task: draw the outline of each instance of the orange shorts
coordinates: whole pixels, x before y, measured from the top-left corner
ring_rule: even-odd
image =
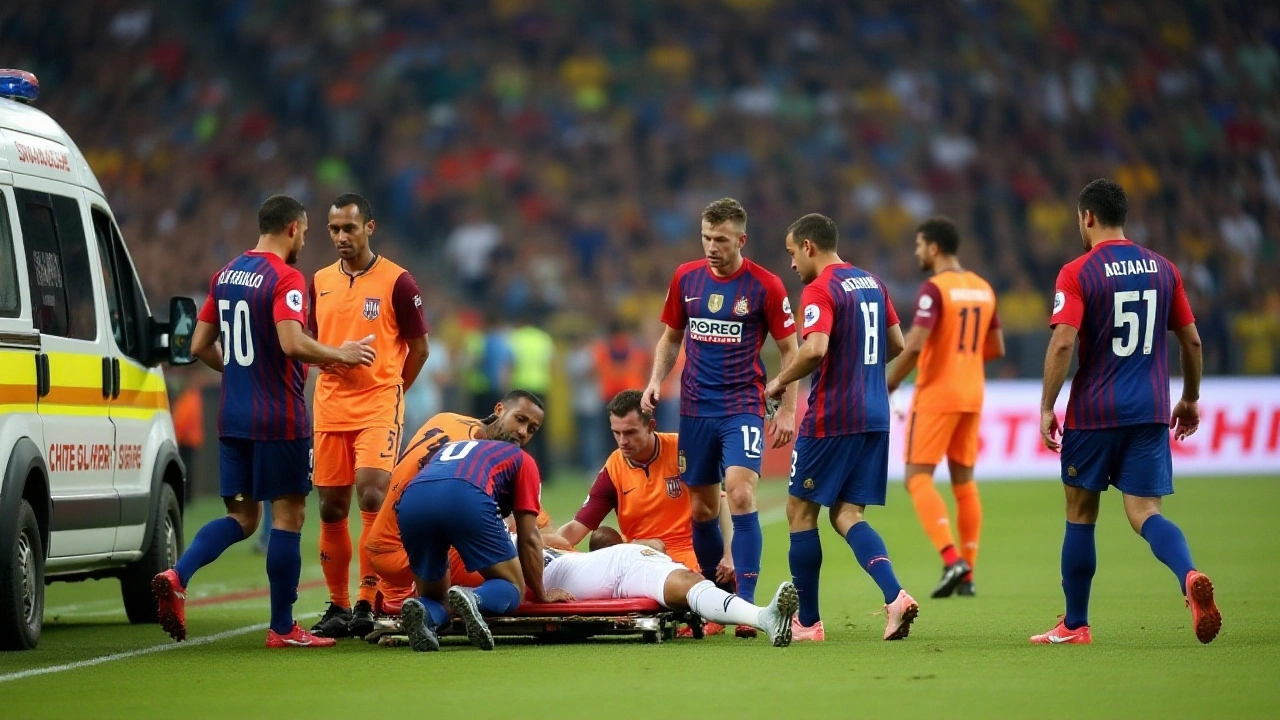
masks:
[[[354,485],[355,470],[359,468],[372,468],[391,473],[398,459],[400,432],[400,427],[383,427],[352,431],[315,431],[314,436],[314,464],[313,485],[320,487],[341,487]]]
[[[908,418],[905,451],[906,464],[937,465],[945,457],[962,466],[973,467],[978,453],[979,428],[980,412],[965,413],[953,412],[945,413],[913,411]]]

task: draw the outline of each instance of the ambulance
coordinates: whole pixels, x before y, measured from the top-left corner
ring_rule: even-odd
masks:
[[[189,297],[170,300],[167,321],[153,316],[123,238],[99,184],[75,143],[53,119],[30,105],[38,93],[38,79],[23,71],[0,70],[0,651],[35,648],[41,635],[46,583],[118,577],[126,616],[132,623],[156,623],[156,609],[149,586],[152,576],[172,566],[182,550],[186,471],[179,457],[161,363],[188,364],[197,308]]]

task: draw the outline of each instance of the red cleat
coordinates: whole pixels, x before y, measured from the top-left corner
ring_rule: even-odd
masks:
[[[725,633],[725,626],[711,621],[706,621],[703,626],[704,636],[718,635]],[[692,630],[687,625],[680,627],[675,637],[680,638],[693,638]]]
[[[266,648],[313,647],[331,647],[337,644],[335,639],[316,636],[304,629],[295,621],[291,631],[283,636],[268,628]]]
[[[1193,569],[1186,577],[1186,602],[1192,613],[1194,631],[1198,640],[1202,643],[1207,644],[1214,640],[1221,628],[1222,618],[1214,600],[1214,589],[1209,577]]]
[[[736,638],[743,639],[756,639],[758,635],[757,629],[753,627],[744,625],[739,625],[735,627],[734,634]]]
[[[185,590],[175,569],[169,569],[153,578],[151,585],[157,604],[158,620],[163,629],[176,641],[180,642],[186,639],[185,616]]]
[[[1091,644],[1091,635],[1089,626],[1084,625],[1072,630],[1065,627],[1065,619],[1061,619],[1051,631],[1030,637],[1031,644]]]

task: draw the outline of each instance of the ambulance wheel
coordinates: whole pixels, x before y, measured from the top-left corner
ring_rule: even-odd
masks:
[[[158,515],[153,526],[151,540],[146,554],[124,570],[120,577],[122,596],[128,620],[134,624],[157,623],[157,606],[151,587],[151,581],[158,574],[175,566],[183,548],[183,529],[181,509],[171,485],[162,483],[156,511]]]
[[[35,513],[26,499],[19,501],[16,523],[16,536],[10,546],[13,550],[0,566],[0,650],[26,650],[35,648],[41,635],[45,595],[44,570],[44,550]]]
[[[663,637],[661,631],[647,631],[642,634],[642,640],[644,644],[659,644],[663,641]]]

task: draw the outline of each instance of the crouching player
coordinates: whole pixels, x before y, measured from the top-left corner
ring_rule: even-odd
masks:
[[[506,615],[518,606],[527,587],[536,602],[555,602],[573,599],[563,591],[543,588],[543,543],[536,523],[539,510],[540,477],[533,459],[513,443],[492,440],[468,440],[446,444],[403,491],[393,508],[394,516],[421,597],[404,601],[401,621],[415,651],[439,650],[439,641],[435,630],[451,621],[445,602],[465,624],[469,640],[483,650],[492,650],[495,643],[482,615]],[[474,590],[449,585],[449,547],[454,547],[468,568],[475,568],[486,581]],[[501,518],[515,513],[517,544],[513,547]]]

